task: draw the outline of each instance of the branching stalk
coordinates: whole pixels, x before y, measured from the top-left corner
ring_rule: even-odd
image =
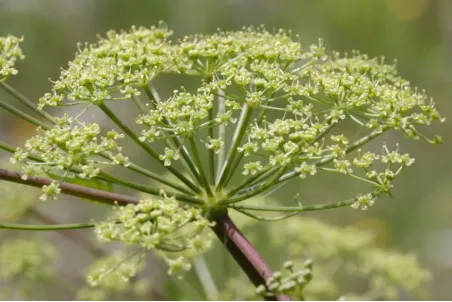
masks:
[[[199,254],[194,260],[194,268],[200,282],[203,288],[204,292],[209,300],[213,300],[218,297],[218,289],[212,276],[205,260],[203,256]]]
[[[98,175],[105,179],[110,181],[113,183],[122,185],[129,188],[156,196],[160,196],[160,190],[145,185],[139,184],[122,179],[106,173],[102,172]],[[194,204],[202,204],[205,202],[197,198],[191,196],[187,196],[171,192],[166,192],[167,195],[172,196],[181,201]]]
[[[138,96],[134,95],[132,96],[132,100],[133,100],[137,107],[140,111],[140,112],[144,114],[148,112],[148,111],[145,105]]]
[[[205,174],[202,162],[194,137],[193,137],[188,138],[188,139],[192,150],[196,165],[198,166],[200,174],[201,182],[208,195],[212,197],[213,195],[211,188],[206,175]]]
[[[220,191],[224,186],[224,184],[229,175],[231,169],[236,169],[232,165],[235,159],[235,157],[238,151],[237,150],[241,142],[247,128],[252,115],[253,110],[246,104],[243,107],[240,118],[237,124],[236,130],[232,139],[231,146],[227,157],[224,163],[221,171],[217,180],[217,190]]]
[[[266,168],[247,178],[243,181],[236,187],[230,190],[228,193],[229,196],[232,196],[239,192],[243,189],[250,185],[251,185],[256,181],[260,179],[261,180],[269,176],[270,176],[274,169],[272,168]]]
[[[231,208],[238,210],[248,210],[268,212],[294,212],[298,213],[302,212],[313,211],[323,210],[336,208],[349,206],[355,202],[356,202],[356,198],[348,199],[348,200],[330,203],[308,206],[283,206],[279,207],[267,206],[262,206],[240,205],[231,205]]]
[[[387,126],[386,128],[384,128],[380,131],[375,131],[351,144],[345,151],[346,154],[350,153],[367,143],[378,137],[389,129]],[[280,183],[297,176],[301,174],[299,173],[301,172],[291,171],[282,176],[277,183]],[[317,163],[316,162],[316,166],[322,166],[329,163],[334,160],[335,157],[330,156],[325,158]]]
[[[240,231],[228,215],[227,213],[224,213],[215,218],[215,224],[212,228],[217,236],[224,244],[226,248],[256,287],[260,285],[266,284],[266,280],[273,276],[273,272],[266,262],[253,246]],[[291,301],[291,299],[287,296],[282,295],[275,297],[266,297],[267,300]]]
[[[17,91],[15,89],[4,82],[0,82],[0,87],[2,87],[5,91],[29,108],[42,117],[53,124],[55,124],[56,123],[54,117],[52,116],[48,113],[42,110],[38,109],[35,103],[34,103],[30,100]]]
[[[252,187],[248,190],[247,190],[242,194],[238,196],[234,197],[224,200],[220,201],[221,204],[231,204],[239,202],[248,199],[257,195],[269,189],[278,183],[281,176],[282,176],[286,169],[286,167],[282,167],[278,173],[271,179],[265,182],[262,182]]]
[[[40,121],[10,105],[0,100],[0,107],[22,119],[29,122],[34,125],[38,127],[40,127],[46,130],[51,128]]]
[[[187,148],[184,144],[182,139],[178,137],[172,137],[171,140],[178,150],[179,150],[183,160],[188,167],[194,178],[198,183],[201,183],[200,173],[196,165]],[[161,101],[159,96],[156,90],[153,86],[145,85],[144,90],[149,99],[154,106]],[[163,118],[163,122],[171,126],[171,123],[165,118]],[[169,146],[169,143],[166,139],[165,141]]]
[[[88,239],[83,236],[73,229],[61,229],[56,231],[60,232],[59,233],[67,238],[96,257],[101,257],[105,255],[105,253],[103,249],[96,246]],[[62,225],[56,219],[50,216],[40,212],[33,208],[32,207],[30,212],[33,218],[44,223],[51,225]]]
[[[157,181],[172,188],[177,190],[178,191],[188,195],[193,195],[193,192],[168,180],[162,178],[162,176],[143,168],[135,164],[131,163],[127,168],[140,174],[149,178]]]
[[[225,106],[224,93],[220,88],[218,91],[218,114],[223,115],[225,112]],[[224,145],[219,151],[217,161],[217,167],[222,167],[224,163],[225,151]],[[225,141],[226,135],[226,129],[224,124],[220,124],[218,127],[218,137]]]
[[[137,198],[117,193],[100,190],[63,182],[60,183],[61,193],[87,199],[96,200],[96,201],[112,205],[118,204],[119,205],[135,204],[139,202]],[[53,180],[49,178],[39,177],[29,177],[26,179],[22,178],[24,174],[20,172],[3,169],[0,169],[0,180],[4,180],[12,182],[26,185],[40,188],[44,185],[50,185]]]
[[[212,147],[208,150],[209,162],[209,183],[213,185],[215,184],[216,171],[215,160],[215,152]],[[213,139],[215,138],[214,129],[214,127],[209,127],[208,130],[208,135]],[[209,121],[212,121],[214,118],[214,106],[212,106],[212,107],[209,111]]]
[[[141,142],[137,135],[126,125],[103,103],[98,106],[119,128],[123,131],[137,144],[142,148],[150,155],[160,163],[163,164],[162,160],[159,159],[158,153],[153,150],[150,146],[143,142]],[[198,188],[180,172],[176,169],[174,167],[168,166],[167,169],[172,173],[188,187],[197,193],[201,193],[200,189]]]
[[[18,224],[10,223],[0,223],[0,229],[26,230],[29,231],[50,231],[69,230],[89,228],[95,227],[95,223],[83,223],[73,224],[41,225]]]

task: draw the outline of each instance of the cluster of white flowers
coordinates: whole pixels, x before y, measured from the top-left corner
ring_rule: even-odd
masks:
[[[163,257],[170,266],[169,273],[178,275],[191,267],[186,250],[203,251],[211,244],[200,232],[209,225],[211,207],[223,210],[230,204],[246,200],[297,175],[302,179],[324,172],[336,172],[371,184],[376,191],[358,195],[349,206],[366,210],[380,194],[390,194],[394,178],[415,160],[407,155],[383,148],[383,155],[359,150],[367,143],[389,130],[401,131],[409,139],[423,138],[432,143],[441,143],[441,138],[428,139],[419,130],[435,121],[444,121],[425,92],[413,87],[397,74],[395,64],[386,64],[383,59],[371,58],[358,52],[327,55],[322,40],[305,50],[290,32],[282,30],[272,33],[262,28],[245,28],[239,31],[189,36],[175,42],[170,41],[171,32],[162,24],[153,28],[133,27],[128,31],[111,31],[97,43],[81,45],[75,58],[54,83],[52,90],[40,99],[38,108],[42,110],[46,106],[85,105],[84,112],[94,106],[99,106],[113,122],[136,143],[177,177],[181,182],[176,184],[165,180],[160,181],[181,192],[178,200],[165,194],[133,205],[116,207],[112,219],[98,224],[95,232],[102,241],[118,241],[138,246],[146,251],[156,249],[164,252]],[[70,173],[80,178],[95,178],[101,176],[100,164],[131,166],[117,141],[124,135],[113,130],[103,135],[98,124],[86,124],[65,115],[50,121],[55,123],[52,128],[37,129],[42,133],[28,140],[23,148],[18,149],[11,161],[23,163],[24,179],[43,173],[59,177],[44,188],[41,199],[54,198],[60,192],[59,183]],[[151,82],[162,74],[178,74],[186,76],[197,76],[200,80],[199,88],[192,93],[182,87],[166,99],[161,98]],[[0,39],[0,82],[16,72],[13,64],[23,56],[18,45],[21,39],[8,37]],[[263,294],[292,293],[304,287],[310,273],[296,274],[287,265],[291,274],[287,279],[277,274],[266,286]],[[110,100],[134,101],[142,113],[134,121],[142,127],[140,137],[105,105]],[[354,136],[344,135],[337,125],[352,122],[362,129]],[[228,183],[238,170],[246,178],[237,187]],[[158,176],[140,167],[134,167],[134,171],[159,181]],[[173,166],[178,160],[191,171],[189,176]],[[135,189],[145,187],[120,179],[119,184]],[[205,172],[200,155],[209,152],[208,166]],[[178,204],[181,200],[197,200],[197,207]],[[387,167],[382,171],[373,166],[375,161]],[[158,196],[158,189],[143,191]],[[144,90],[146,102],[140,98]],[[200,144],[207,150],[197,150]],[[100,278],[92,277],[94,284]],[[232,134],[229,143],[225,138]]]
[[[103,301],[108,300],[113,295],[122,295],[131,296],[142,299],[149,295],[149,290],[151,286],[150,282],[144,278],[140,278],[136,275],[144,270],[145,264],[141,255],[130,256],[124,252],[120,251],[107,256],[96,259],[89,267],[86,274],[86,281],[88,286],[84,286],[77,291],[77,300]]]
[[[63,70],[60,79],[55,82],[52,92],[48,93],[40,99],[40,108],[47,106],[56,106],[65,101],[80,101],[88,103],[93,103],[116,99],[128,99],[133,95],[139,95],[137,88],[146,84],[161,72],[170,69],[177,68],[172,60],[174,56],[170,54],[174,51],[167,39],[172,33],[163,26],[148,29],[143,27],[134,27],[128,32],[124,31],[120,32],[109,31],[106,38],[102,38],[97,45],[79,45],[80,50],[74,61],[70,62],[68,69]]]
[[[37,239],[18,239],[14,240],[4,240],[0,246],[0,278],[3,280],[7,280],[24,276],[28,278],[42,278],[51,272],[51,268],[56,256],[56,252],[53,246],[47,243]]]
[[[14,75],[18,73],[17,69],[14,68],[15,62],[16,64],[17,59],[23,59],[24,57],[23,53],[18,44],[24,39],[11,36],[5,37],[0,37],[0,82],[1,82],[7,79],[12,75]]]
[[[419,125],[428,125],[435,120],[444,121],[424,92],[410,86],[409,82],[397,75],[395,64],[385,64],[384,59],[371,58],[358,52],[326,55],[322,40],[305,51],[299,42],[292,40],[292,33],[281,30],[272,34],[263,28],[245,28],[240,31],[188,36],[172,44],[169,38],[172,32],[163,25],[149,29],[134,27],[128,32],[110,32],[96,44],[84,46],[55,83],[53,91],[41,99],[40,106],[56,106],[66,102],[79,101],[97,105],[111,99],[127,99],[140,95],[143,88],[149,98],[135,122],[143,127],[139,140],[145,145],[172,139],[175,144],[167,144],[162,153],[155,157],[168,167],[181,158],[185,161],[189,155],[182,145],[186,137],[198,139],[206,148],[216,153],[229,148],[222,137],[209,136],[206,141],[198,135],[205,129],[224,127],[237,121],[240,112],[240,123],[226,128],[237,133],[231,154],[238,154],[241,160],[236,163],[242,170],[242,175],[258,178],[271,169],[306,177],[324,171],[334,171],[349,175],[353,173],[352,162],[361,165],[359,157],[346,158],[364,138],[364,143],[391,129],[402,131],[409,138],[425,138],[418,130]],[[149,82],[161,74],[176,73],[203,78],[200,87],[194,94],[183,89],[175,90],[170,99],[160,100],[148,87]],[[337,124],[349,120],[368,130],[367,136],[347,137],[340,133],[334,133]],[[96,169],[89,165],[83,175],[95,176]],[[232,175],[237,167],[225,170]],[[218,99],[220,95],[223,99],[221,111]],[[428,141],[436,143],[441,141],[439,137]],[[28,173],[34,173],[36,168],[29,167]],[[332,168],[318,169],[330,163]],[[66,156],[63,160],[71,162],[73,158]],[[384,177],[369,170],[368,174]],[[118,155],[120,164],[124,159],[123,155]],[[260,181],[269,180],[270,173]]]
[[[103,242],[118,241],[128,244],[139,246],[146,251],[156,249],[164,252],[163,258],[169,266],[169,273],[177,275],[191,268],[190,259],[184,255],[179,253],[189,250],[199,253],[210,247],[210,239],[200,235],[203,230],[211,224],[200,209],[181,205],[172,197],[168,197],[163,193],[164,197],[144,200],[135,205],[120,206],[114,208],[114,213],[111,218],[107,221],[99,223],[96,227],[95,232],[98,238]]]
[[[85,124],[65,115],[56,119],[57,124],[52,128],[48,130],[37,129],[44,134],[35,136],[26,141],[24,149],[19,148],[11,159],[12,163],[20,162],[24,164],[23,169],[25,180],[29,176],[35,176],[42,173],[48,173],[61,176],[62,181],[69,171],[74,171],[79,178],[92,178],[98,175],[100,171],[99,163],[127,166],[129,163],[128,158],[122,155],[121,148],[116,141],[124,136],[112,130],[107,133],[106,136],[101,136],[101,130],[98,124]],[[48,197],[56,198],[60,191],[59,186],[59,181],[53,181],[51,185],[43,187],[44,193],[41,198],[44,200]],[[95,156],[103,155],[110,161],[106,162],[102,162]],[[33,160],[37,158],[39,161]]]
[[[294,264],[291,260],[284,263],[284,272],[277,271],[273,273],[275,274],[267,280],[265,285],[261,285],[256,288],[256,294],[265,297],[281,295],[287,295],[294,298],[303,299],[304,295],[303,292],[305,287],[312,279],[312,260],[306,260],[304,264],[304,268],[294,272]]]

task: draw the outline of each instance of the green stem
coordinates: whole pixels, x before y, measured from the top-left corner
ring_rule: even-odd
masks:
[[[16,148],[1,141],[0,142],[0,149],[5,150],[5,151],[10,153],[14,153],[16,152]],[[34,156],[32,159],[34,160]],[[38,160],[36,161],[40,161],[42,160]],[[29,157],[28,155],[27,159]]]
[[[0,107],[22,119],[25,120],[38,127],[40,127],[46,130],[50,129],[51,128],[40,121],[27,114],[0,100]]]
[[[209,158],[209,168],[210,184],[213,185],[215,184],[216,171],[215,166],[215,152],[212,148],[208,150]],[[209,119],[211,122],[214,118],[214,106],[212,106],[212,107],[209,111]],[[213,139],[215,138],[214,131],[214,127],[209,127],[208,132],[210,137]]]
[[[105,253],[103,249],[95,245],[88,239],[79,233],[79,232],[72,229],[61,229],[57,232],[62,235],[93,255],[95,257],[101,257],[105,255]],[[53,225],[60,225],[59,221],[52,217],[40,212],[33,208],[31,208],[30,213],[32,217],[42,223]]]
[[[232,178],[234,174],[234,171],[236,171],[240,163],[244,156],[244,155],[243,151],[242,153],[239,153],[234,160],[234,161],[231,165],[236,168],[233,172],[229,173],[229,175],[226,179],[224,183],[223,187],[226,187]]]
[[[231,172],[231,169],[235,169],[237,167],[233,167],[232,164],[238,151],[237,150],[241,142],[249,123],[249,121],[252,115],[253,110],[246,104],[243,107],[242,112],[237,125],[236,130],[233,136],[232,140],[232,144],[227,157],[222,167],[217,183],[217,191],[220,191],[224,186],[224,184],[228,177]]]
[[[344,201],[308,206],[276,206],[275,207],[269,206],[263,206],[241,205],[231,205],[230,207],[236,210],[249,210],[257,211],[280,212],[297,212],[297,213],[309,211],[314,211],[330,209],[348,206],[351,206],[358,199],[353,198]],[[376,197],[380,195],[379,191],[372,194]]]
[[[137,144],[141,147],[150,155],[160,163],[163,165],[163,161],[159,159],[158,153],[153,150],[150,146],[140,140],[136,134],[115,115],[104,103],[100,103],[99,107],[119,128],[123,131]],[[166,168],[193,191],[196,193],[201,193],[201,190],[198,188],[189,180],[181,173],[173,167],[167,166]]]
[[[44,111],[38,109],[35,103],[28,99],[20,93],[10,86],[4,82],[0,82],[0,87],[1,87],[12,96],[19,101],[25,105],[39,115],[45,119],[53,124],[56,124],[55,120],[51,115]]]
[[[268,217],[266,217],[254,214],[247,211],[243,209],[238,208],[234,206],[231,206],[233,209],[244,215],[252,218],[255,219],[263,221],[277,221],[284,220],[291,217],[292,217],[299,213],[297,212],[280,216]]]
[[[131,163],[127,168],[138,173],[148,177],[170,187],[188,195],[193,195],[193,192],[190,191],[183,187],[173,183],[163,178],[159,175],[141,167],[135,164]]]
[[[210,185],[205,174],[203,166],[197,146],[194,138],[193,136],[188,138],[193,154],[195,162],[198,167],[202,184],[206,191],[208,195],[208,196],[212,197],[213,195]]]
[[[255,119],[258,126],[262,123],[264,117],[266,112],[267,112],[267,109],[264,108],[259,114],[257,118]],[[245,155],[242,153],[240,153],[232,165],[234,167],[238,167],[238,166]],[[224,186],[227,186],[229,182],[232,178],[234,173],[230,173],[230,174],[225,181]]]
[[[139,184],[125,180],[104,172],[99,172],[99,176],[113,183],[117,184],[142,192],[150,194],[156,196],[160,196],[161,194],[160,190],[145,185]],[[203,201],[194,197],[190,196],[183,195],[171,192],[166,192],[167,195],[172,196],[181,201],[193,204],[203,204]]]
[[[208,150],[209,172],[209,183],[212,185],[216,184],[215,183],[216,172],[215,161],[215,152],[212,148]],[[213,103],[208,113],[208,118],[209,122],[214,121],[214,110],[215,106]],[[214,127],[209,127],[208,130],[208,135],[213,139],[215,138],[214,129]],[[213,81],[213,77],[214,76],[210,75],[204,78],[204,79],[206,83],[210,83]]]
[[[265,176],[269,176],[273,172],[273,168],[266,168],[252,176],[247,178],[243,181],[236,187],[230,190],[228,193],[229,196],[232,196],[246,187],[254,183],[254,182],[262,177],[263,179]]]
[[[90,228],[95,227],[96,223],[88,223],[68,224],[46,225],[32,225],[22,224],[4,223],[0,223],[0,229],[26,230],[33,231],[47,231],[68,230],[79,229]]]
[[[161,102],[160,96],[154,86],[150,83],[148,85],[144,85],[143,87],[146,94],[149,99],[154,106],[154,107],[159,103]]]
[[[135,95],[134,96],[133,94],[132,99],[141,112],[141,113],[146,114],[148,111],[146,107],[139,97]]]
[[[225,204],[230,204],[239,202],[248,199],[257,195],[267,190],[273,186],[277,183],[281,176],[285,171],[287,167],[280,167],[281,171],[278,173],[271,179],[268,182],[260,183],[253,187],[253,189],[248,191],[248,190],[241,195],[228,199],[223,200],[218,203]]]
[[[221,115],[225,113],[225,106],[224,93],[223,91],[219,89],[218,92],[218,113]],[[225,156],[225,150],[224,146],[219,150],[217,162],[217,167],[221,167],[223,165]],[[226,131],[225,125],[221,123],[218,127],[218,137],[222,139],[223,143],[225,141]]]
[[[197,275],[206,296],[208,300],[215,300],[218,296],[218,291],[217,287],[204,258],[201,254],[195,258],[193,262],[195,271]]]

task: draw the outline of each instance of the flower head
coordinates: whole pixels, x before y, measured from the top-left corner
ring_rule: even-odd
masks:
[[[24,59],[24,56],[18,44],[23,41],[23,38],[19,38],[12,36],[8,36],[6,37],[0,37],[0,82],[2,82],[9,78],[12,75],[16,75],[19,71],[13,67],[18,59]]]

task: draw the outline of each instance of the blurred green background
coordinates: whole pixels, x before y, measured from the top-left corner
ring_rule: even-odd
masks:
[[[65,67],[76,51],[78,42],[94,42],[98,34],[102,35],[109,29],[128,29],[132,25],[152,26],[163,19],[174,32],[176,37],[196,33],[211,33],[217,30],[236,30],[244,26],[264,24],[268,30],[280,28],[291,29],[294,34],[299,34],[304,47],[316,42],[319,37],[324,38],[327,50],[348,51],[357,49],[372,56],[385,56],[389,62],[397,58],[400,73],[415,85],[424,88],[434,99],[440,112],[447,119],[452,111],[450,97],[452,90],[452,0],[320,0],[316,1],[234,0],[123,1],[115,0],[0,0],[0,35],[12,34],[25,37],[22,47],[27,58],[18,64],[19,74],[8,82],[29,97],[35,100],[50,90],[49,78],[57,79],[61,67]],[[351,224],[373,229],[376,233],[379,246],[417,252],[422,262],[435,274],[431,287],[431,299],[452,299],[452,199],[452,162],[449,157],[452,153],[452,141],[449,134],[452,130],[452,123],[447,122],[428,129],[428,134],[439,133],[446,143],[437,147],[418,141],[406,141],[396,134],[384,136],[378,143],[387,142],[393,145],[400,140],[400,150],[411,154],[416,160],[415,166],[411,167],[396,181],[393,198],[383,198],[367,213],[345,209],[322,213],[316,216],[339,225]],[[299,190],[301,195],[307,200],[320,201],[324,198],[336,199],[351,195],[349,182],[326,179],[321,182],[307,180]],[[0,140],[19,145],[34,132],[33,128],[0,110]],[[66,210],[68,205],[63,202],[52,208],[64,221],[73,221],[86,216],[81,209],[72,204],[70,213]],[[74,269],[79,269],[77,261],[87,261],[81,257],[65,264]],[[278,190],[275,198],[293,198]],[[161,84],[172,89],[172,82]],[[9,98],[1,91],[0,98]],[[44,205],[43,209],[50,209],[51,205]],[[71,277],[71,272],[62,272]],[[0,152],[0,157],[8,155]]]

